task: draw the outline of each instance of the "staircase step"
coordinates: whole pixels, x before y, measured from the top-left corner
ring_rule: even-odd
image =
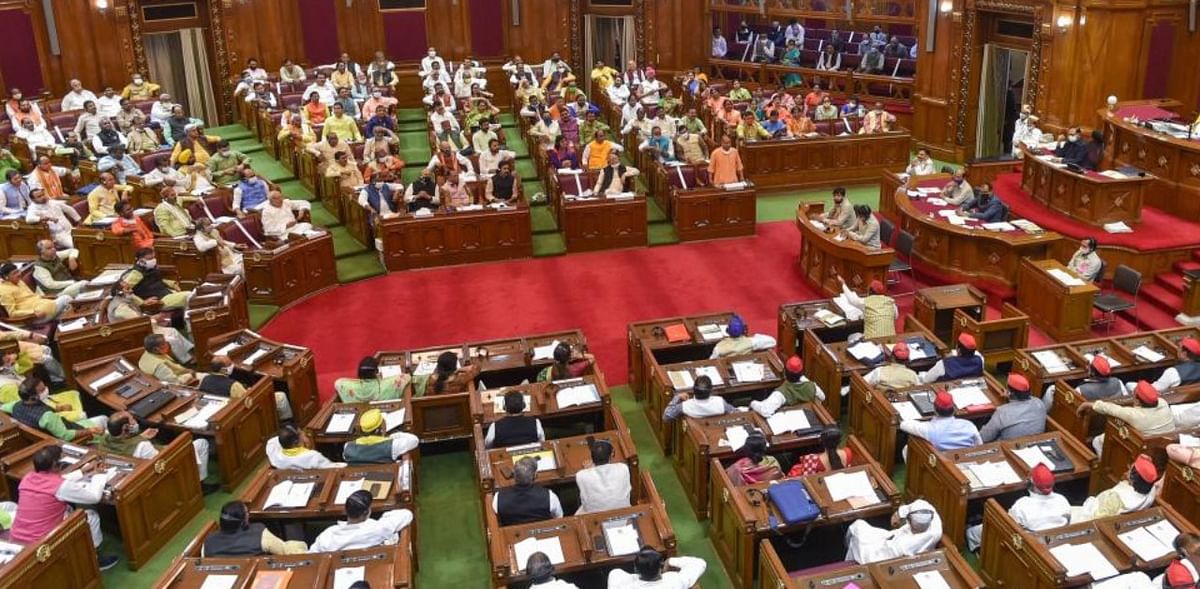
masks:
[[[278,313],[280,307],[272,305],[248,304],[248,310],[250,325],[252,329],[259,329]]]
[[[338,259],[336,264],[339,283],[343,284],[383,275],[387,272],[380,262],[377,253],[372,250],[363,252]]]
[[[554,232],[555,233],[536,234],[532,236],[533,257],[544,257],[562,255],[566,253],[565,241],[560,233]]]
[[[516,172],[524,179],[538,178],[536,167],[531,159],[518,159],[515,163]]]
[[[420,108],[410,108],[406,109],[398,109],[396,115],[398,122],[424,121],[427,117],[425,110]]]
[[[1168,273],[1161,273],[1155,276],[1155,283],[1159,284],[1172,291],[1182,296],[1184,289],[1183,275],[1177,273],[1172,272]]]
[[[302,182],[297,179],[289,179],[276,182],[285,197],[290,198],[313,202],[316,198],[313,193],[303,186]]]
[[[1173,269],[1177,272],[1184,273],[1187,271],[1195,271],[1200,270],[1200,262],[1196,262],[1184,260],[1173,263]]]
[[[234,141],[230,141],[230,146],[232,150],[248,155],[266,150],[265,147],[255,138],[251,137],[249,138],[241,139]]]
[[[231,142],[248,138],[254,137],[253,131],[240,124],[235,124],[205,129],[206,135],[219,137],[224,140]]]
[[[276,183],[295,179],[291,172],[280,163],[272,158],[265,152],[258,152],[252,159],[252,166],[260,176],[271,182]]]
[[[557,223],[553,212],[549,207],[541,206],[539,207],[531,207],[531,217],[532,233],[535,235],[549,233],[556,233],[558,229]]]
[[[1157,283],[1146,285],[1141,288],[1139,299],[1150,303],[1171,314],[1178,313],[1182,308],[1182,297],[1164,286]]]
[[[367,246],[363,244],[353,237],[345,227],[339,226],[328,228],[334,240],[334,250],[335,256],[338,260],[359,254],[368,250]]]
[[[314,201],[311,205],[311,220],[314,225],[327,228],[337,227],[342,225],[341,221],[334,215],[325,209],[321,203]]]
[[[679,237],[673,225],[669,223],[657,223],[649,225],[648,230],[648,245],[653,246],[676,244],[680,242]]]
[[[669,225],[670,223],[669,219],[664,211],[659,206],[656,200],[652,198],[647,198],[647,222],[652,225],[665,223]]]
[[[514,115],[508,112],[499,114],[497,118],[501,125],[506,126],[515,126],[517,121]]]
[[[428,129],[428,124],[422,120],[418,120],[416,121],[412,121],[398,122],[396,132],[399,133],[425,133]]]

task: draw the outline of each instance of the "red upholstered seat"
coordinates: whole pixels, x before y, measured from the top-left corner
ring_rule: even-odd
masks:
[[[264,239],[261,223],[257,215],[250,215],[240,220],[241,228],[235,223],[226,223],[220,227],[220,231],[223,238],[231,242],[245,245],[252,248],[254,245],[246,234],[248,234],[260,243]],[[242,228],[246,229],[243,233]]]
[[[849,47],[847,52],[842,55],[842,69],[857,69],[861,62],[861,56],[850,52]]]
[[[140,162],[142,170],[147,173],[153,171],[157,166],[158,161],[162,158],[169,158],[171,153],[171,149],[163,149],[156,151],[147,153],[140,155]]]
[[[206,205],[213,218],[225,216],[231,217],[236,215],[233,211],[231,202],[227,201],[225,196],[221,195],[210,195],[203,198],[202,201],[194,201],[187,209],[193,219],[203,218],[208,216],[204,210]]]
[[[557,174],[558,183],[564,195],[569,196],[577,196],[581,190],[585,191],[591,189],[593,182],[592,174],[585,173],[580,175],[568,174]],[[576,181],[576,176],[578,179],[578,184]]]
[[[63,132],[64,138],[69,130],[73,129],[77,120],[77,110],[70,112],[58,112],[47,114],[48,126],[50,128],[58,127]]]
[[[141,111],[148,116],[151,113],[155,100],[144,100],[133,102],[133,106]]]
[[[688,165],[677,167],[668,167],[666,171],[666,175],[673,189],[677,189],[684,188],[680,181],[680,174],[686,183],[687,189],[693,189],[701,184],[708,185],[708,176],[707,167],[702,164]]]
[[[90,208],[87,199],[80,199],[71,205],[80,216],[81,220],[85,218],[90,214]]]
[[[284,108],[288,108],[292,106],[299,106],[303,101],[303,96],[299,92],[294,94],[285,94],[280,97],[281,103]]]

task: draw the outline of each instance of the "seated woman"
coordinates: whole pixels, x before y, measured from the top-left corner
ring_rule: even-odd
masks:
[[[787,41],[787,46],[781,60],[781,65],[796,67],[800,67],[801,49],[796,43],[794,39]],[[789,72],[782,77],[781,82],[784,88],[789,88],[796,87],[803,84],[803,77],[797,72]]]
[[[734,486],[739,486],[780,479],[783,475],[777,458],[764,454],[767,448],[767,442],[764,436],[758,432],[750,435],[738,453],[742,456],[725,470]]]
[[[334,386],[341,402],[350,403],[394,400],[401,398],[403,390],[409,379],[409,375],[401,373],[392,377],[381,377],[378,362],[374,357],[363,357],[358,366],[356,378],[340,378],[335,381]]]
[[[559,343],[553,351],[554,363],[540,371],[537,377],[537,381],[553,381],[580,377],[590,372],[594,361],[594,355],[584,352],[580,357],[573,357],[571,347],[564,343]]]
[[[838,470],[847,467],[852,463],[854,456],[849,446],[839,449],[842,438],[842,432],[836,427],[830,427],[823,430],[820,435],[820,443],[824,451],[802,455],[788,472],[788,477],[797,477]]]
[[[560,135],[554,140],[553,149],[548,151],[549,161],[552,168],[556,169],[580,169],[579,155],[573,142]]]
[[[433,373],[429,375],[416,375],[413,379],[414,396],[449,394],[464,392],[468,390],[470,383],[479,375],[479,364],[468,364],[460,369],[458,354],[448,351],[440,354],[437,359],[435,368]]]

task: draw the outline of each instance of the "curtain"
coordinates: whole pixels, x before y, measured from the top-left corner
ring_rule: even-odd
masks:
[[[632,60],[636,60],[638,53],[638,45],[636,36],[634,16],[624,16],[622,19],[621,29],[622,35],[621,45],[622,49],[620,52],[622,61],[620,65],[613,65],[618,69],[623,69],[623,63]],[[645,60],[638,64],[643,67],[656,63],[655,56],[647,55]]]
[[[148,34],[144,36],[144,44],[149,67],[149,79],[161,86],[161,91],[170,94],[175,102],[183,105],[188,112],[192,112],[191,105],[185,91],[188,85],[186,76],[181,68],[175,67],[182,57],[182,47],[179,35],[175,32],[165,33]]]
[[[198,28],[179,30],[179,35],[182,47],[182,68],[187,81],[186,87],[190,116],[204,120],[210,126],[218,125],[219,118],[219,110],[213,89],[214,78],[209,67],[205,30]]]
[[[978,125],[976,158],[995,157],[1001,155],[1004,140],[1001,136],[1004,120],[1005,99],[1007,94],[1009,51],[988,45],[985,48],[985,66],[984,75],[981,81],[979,119]]]

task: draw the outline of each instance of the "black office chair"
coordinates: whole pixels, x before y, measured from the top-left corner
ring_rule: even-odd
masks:
[[[1116,313],[1134,309],[1134,322],[1136,327],[1138,322],[1137,309],[1137,299],[1143,276],[1137,271],[1125,265],[1120,265],[1116,268],[1112,284],[1112,292],[1098,294],[1093,301],[1093,307],[1102,312],[1102,318],[1095,323],[1106,323],[1106,333],[1111,332],[1111,327],[1115,320]],[[1131,300],[1117,294],[1119,292],[1132,296]]]
[[[888,218],[880,217],[878,221],[880,226],[880,231],[881,247],[891,247],[895,226]]]
[[[1107,266],[1106,262],[1101,258],[1100,261],[1100,265],[1097,272],[1093,278],[1093,282],[1099,286],[1102,282],[1104,277]]]
[[[896,240],[895,248],[896,252],[896,259],[889,265],[888,272],[888,284],[895,284],[899,283],[899,274],[905,272],[909,273],[910,277],[914,284],[913,290],[897,294],[902,295],[909,295],[915,293],[915,276],[911,263],[911,259],[915,241],[914,236],[909,232],[901,230]]]

